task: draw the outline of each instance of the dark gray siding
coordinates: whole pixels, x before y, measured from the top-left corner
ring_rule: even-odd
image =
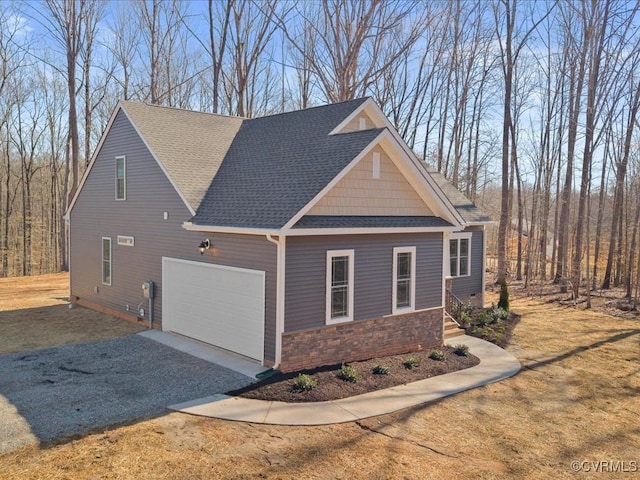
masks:
[[[392,277],[393,247],[416,246],[416,309],[442,306],[442,234],[428,234],[401,234],[288,237],[286,247],[285,332],[323,326],[325,322],[326,293],[326,250],[354,249],[354,319],[358,320],[381,317],[392,313]]]
[[[71,213],[71,294],[95,303],[123,312],[128,304],[134,312],[143,300],[141,287],[142,281],[153,280],[157,286],[154,308],[154,321],[160,324],[162,317],[162,256],[261,270],[265,271],[265,359],[275,361],[276,246],[261,236],[187,232],[180,226],[192,216],[125,116],[121,111],[117,116]],[[103,236],[112,238],[112,286],[101,285],[101,240]],[[115,201],[115,156],[126,155],[126,172],[127,188],[125,201]],[[207,236],[218,250],[215,256],[199,254],[198,245]],[[135,236],[135,247],[123,246],[117,244],[117,235]],[[164,212],[168,212],[168,220],[164,220]],[[94,293],[94,287],[98,287],[98,294]]]
[[[467,232],[472,232],[471,245],[471,275],[465,277],[453,278],[453,293],[461,299],[466,301],[471,295],[475,295],[479,302],[483,287],[482,283],[483,273],[483,231],[481,227],[469,227],[464,230]]]

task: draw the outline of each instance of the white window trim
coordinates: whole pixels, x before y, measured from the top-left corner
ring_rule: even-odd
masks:
[[[325,324],[329,325],[353,321],[354,305],[354,249],[348,250],[328,250],[326,254],[326,313]],[[349,266],[348,277],[348,316],[331,318],[331,290],[332,268],[332,258],[342,256],[348,257]]]
[[[115,159],[115,200],[122,201],[126,200],[127,194],[127,179],[126,166],[127,164],[125,156],[116,156]],[[118,198],[118,170],[117,166],[120,159],[124,160],[123,161],[123,194],[124,192],[123,198]]]
[[[447,278],[462,278],[471,276],[471,270],[472,232],[462,232],[460,233],[452,233],[449,237],[446,243],[447,274]],[[450,247],[449,240],[456,240],[458,243],[458,261],[457,259],[458,266],[457,271],[460,272],[459,264],[460,254],[459,256],[460,248],[460,239],[467,239],[469,247],[467,258],[467,274],[463,275],[452,275],[450,269]]]
[[[119,235],[117,237],[117,244],[120,245],[125,246],[129,246],[133,247],[135,244],[135,240],[133,236],[129,236]]]
[[[415,295],[416,273],[416,246],[411,246],[407,247],[393,247],[393,266],[392,273],[393,277],[392,298],[392,314],[411,312],[415,310]],[[397,257],[399,253],[411,253],[411,273],[410,296],[410,305],[397,308]]]
[[[101,280],[103,285],[111,286],[112,284],[113,270],[112,265],[113,267],[112,248],[112,241],[111,237],[102,237],[100,246],[101,254],[101,267],[100,265],[101,273]],[[109,239],[109,282],[106,282],[104,276],[104,265],[105,261],[104,254],[104,241]]]

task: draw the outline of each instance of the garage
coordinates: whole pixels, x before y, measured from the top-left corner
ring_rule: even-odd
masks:
[[[265,273],[260,271],[163,257],[162,274],[162,320],[163,330],[177,333],[245,356],[263,362],[264,345]]]

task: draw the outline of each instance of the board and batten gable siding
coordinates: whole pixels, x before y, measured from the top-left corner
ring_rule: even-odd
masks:
[[[191,214],[124,114],[120,111],[116,118],[70,215],[70,243],[71,295],[124,313],[128,304],[132,314],[142,307],[147,308],[147,300],[143,298],[141,284],[151,279],[156,285],[156,297],[154,301],[154,325],[159,326],[162,318],[162,256],[265,271],[265,360],[275,361],[277,248],[263,236],[187,232],[180,225],[191,218]],[[101,284],[101,237],[110,237],[112,241],[112,286]],[[126,156],[126,200],[115,200],[115,160],[117,156]],[[204,238],[209,238],[215,249],[200,256],[198,246]],[[134,246],[118,245],[117,235],[134,236]],[[164,212],[168,213],[168,219],[164,220]]]
[[[392,283],[393,247],[416,246],[416,310],[442,306],[442,234],[437,233],[411,234],[359,235],[329,236],[288,237],[286,249],[285,304],[285,332],[325,326],[326,292],[326,250],[354,249],[354,320],[377,318],[392,314]]]
[[[433,212],[428,207],[382,148],[378,146],[361,159],[349,172],[310,209],[308,215],[373,215],[432,216]],[[379,164],[379,178],[373,178],[373,163],[374,154],[378,154]]]
[[[481,227],[468,227],[463,231],[472,233],[470,250],[471,260],[471,275],[462,277],[454,277],[452,280],[452,290],[455,296],[466,302],[472,295],[480,302],[483,287],[482,283],[483,279],[483,270],[484,266],[483,257],[483,237],[484,233]]]

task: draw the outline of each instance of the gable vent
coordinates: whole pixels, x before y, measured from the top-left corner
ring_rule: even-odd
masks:
[[[378,152],[373,152],[372,173],[373,180],[374,179],[379,179],[380,177],[380,153]]]

